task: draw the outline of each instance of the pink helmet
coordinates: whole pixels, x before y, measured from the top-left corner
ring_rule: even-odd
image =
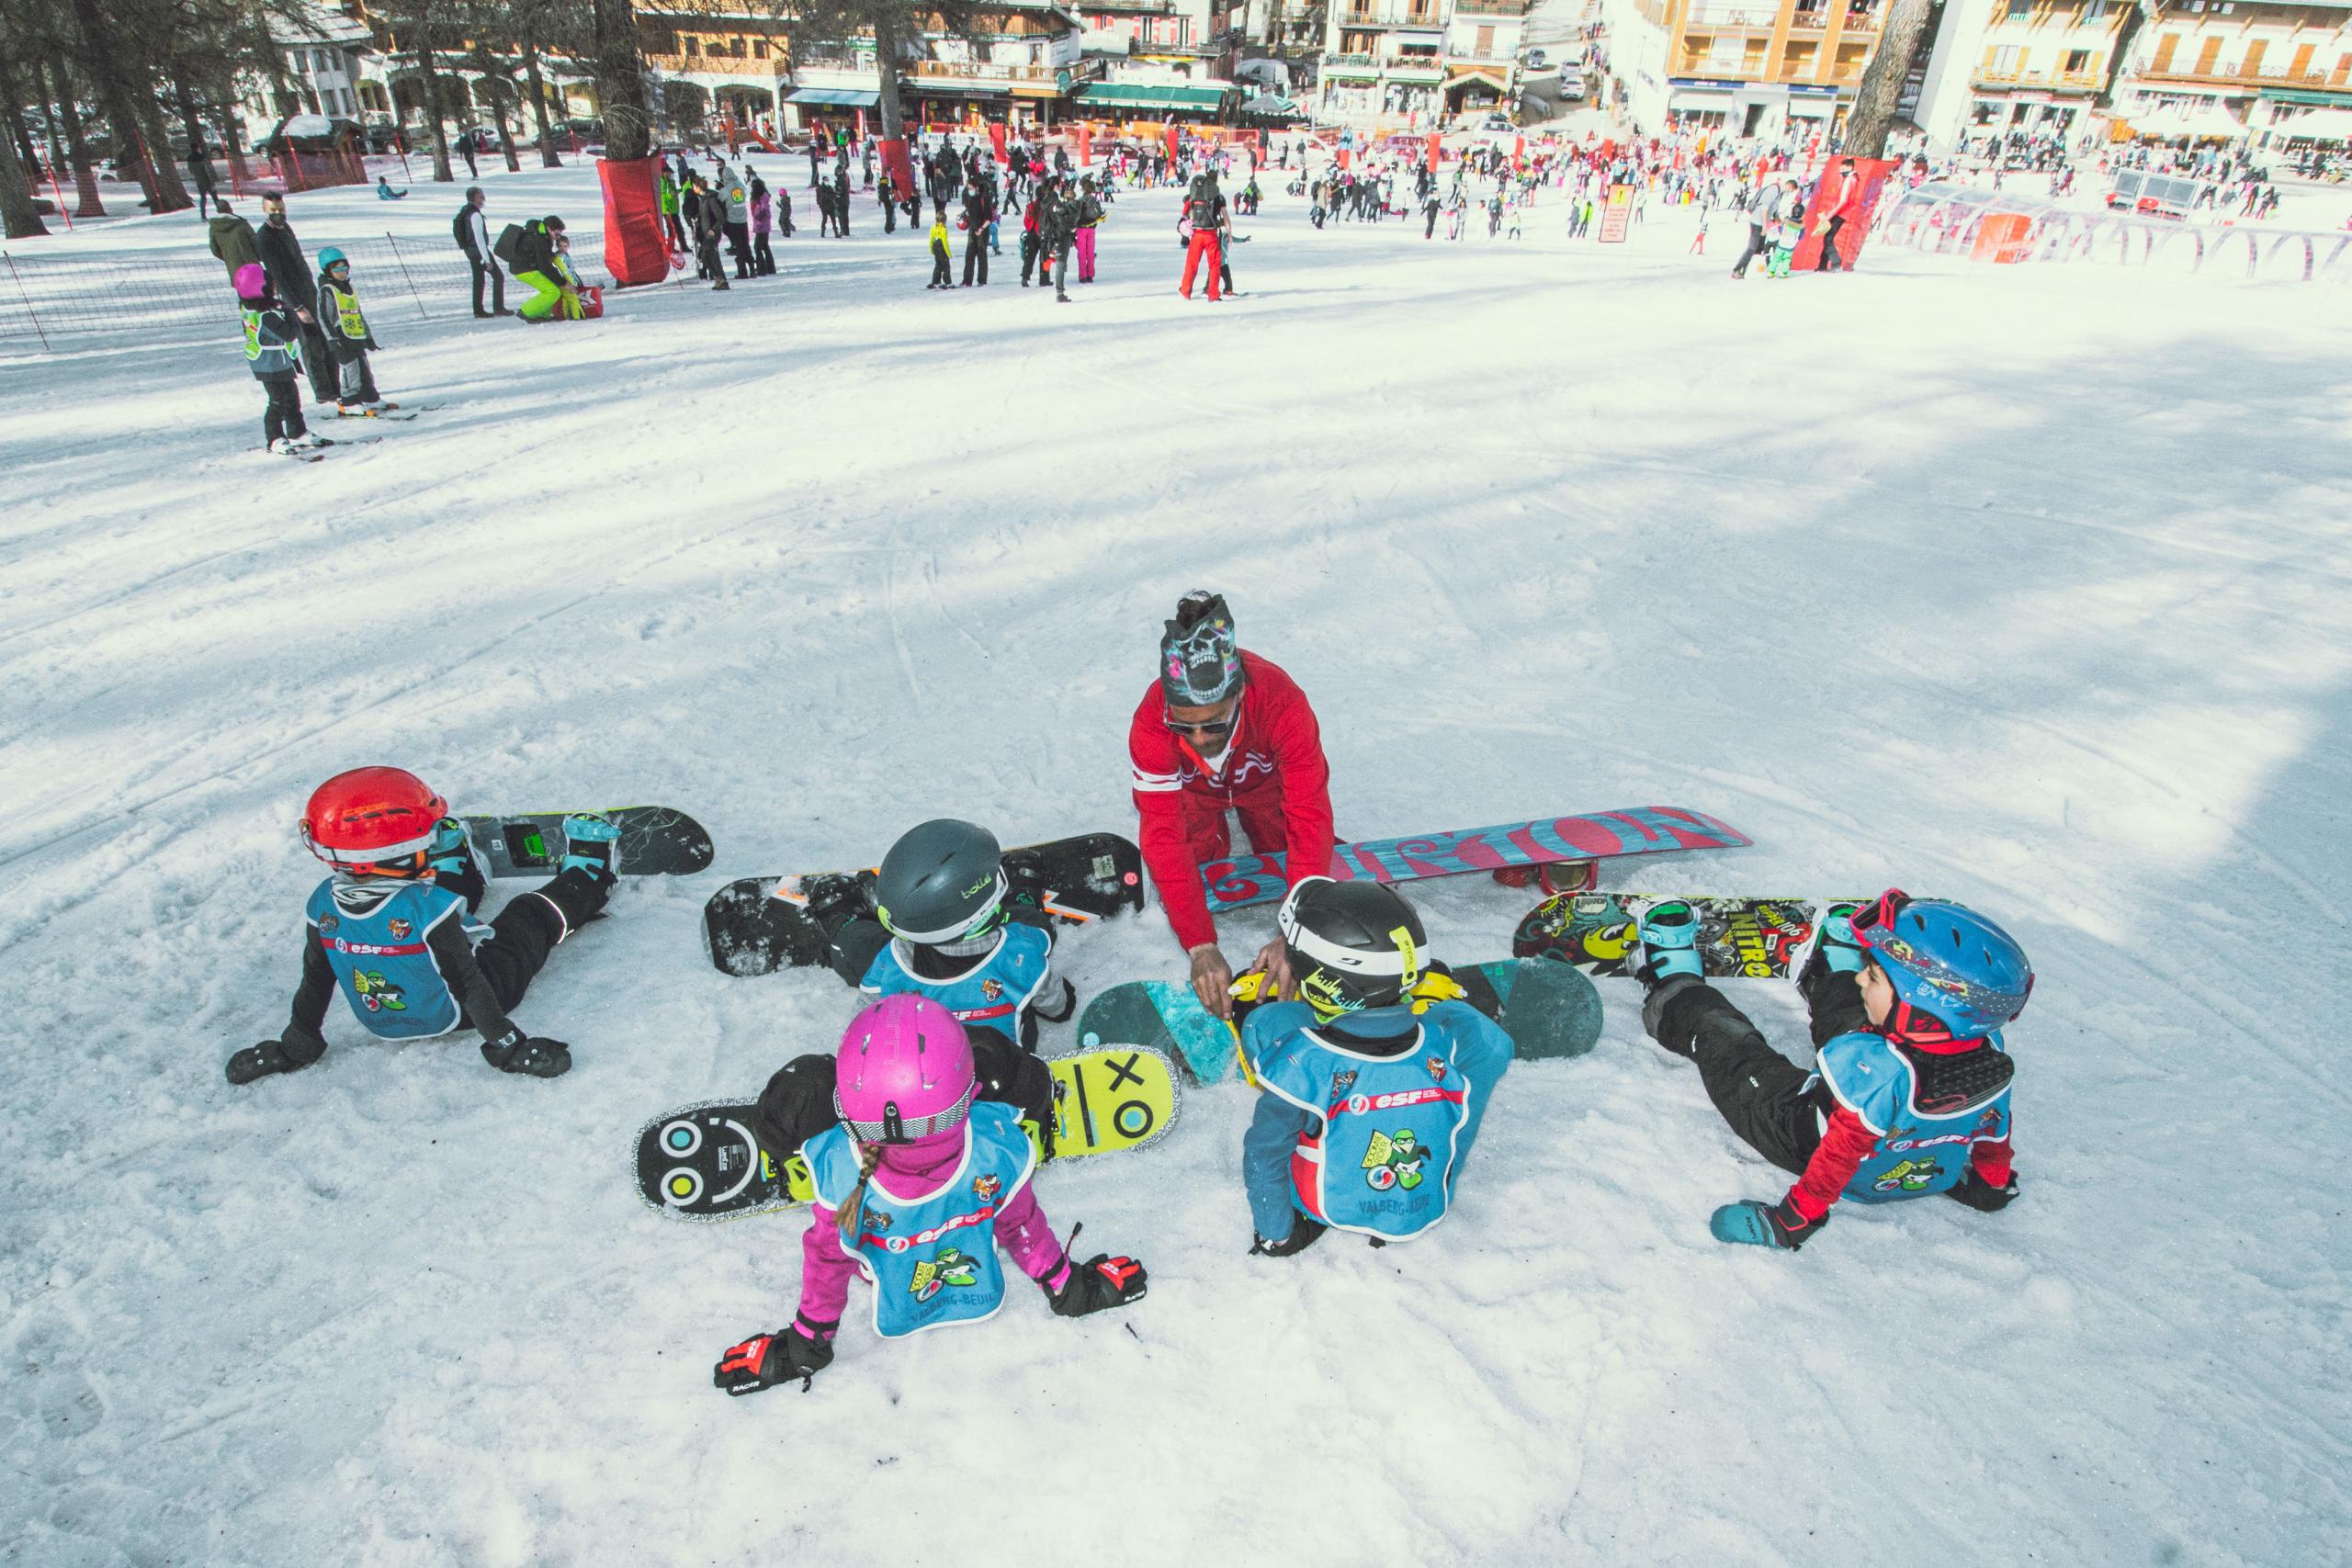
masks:
[[[965,1122],[977,1086],[972,1050],[965,1030],[950,1011],[934,1000],[911,994],[890,997],[859,1012],[845,1033],[837,1056],[835,1111],[860,1142],[902,1144],[956,1128]]]
[[[264,298],[268,293],[268,284],[265,268],[257,263],[247,263],[237,268],[233,276],[233,287],[241,300],[251,301]]]

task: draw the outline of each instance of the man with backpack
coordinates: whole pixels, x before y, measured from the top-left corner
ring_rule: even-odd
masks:
[[[565,226],[560,217],[551,216],[504,228],[493,249],[493,254],[510,269],[516,281],[532,288],[534,297],[523,302],[519,315],[527,321],[583,318],[584,310],[575,290],[566,286],[555,260],[555,236],[563,233]]]
[[[1207,266],[1207,298],[1214,302],[1222,299],[1219,274],[1222,257],[1220,242],[1225,203],[1219,193],[1215,171],[1205,170],[1194,177],[1186,200],[1185,215],[1193,229],[1179,291],[1189,301],[1199,268],[1204,260]]]
[[[478,319],[514,314],[503,303],[503,276],[493,254],[484,215],[485,195],[479,186],[468,187],[466,200],[453,220],[453,238],[469,258],[472,279],[473,313]],[[485,279],[492,285],[493,310],[482,308]]]

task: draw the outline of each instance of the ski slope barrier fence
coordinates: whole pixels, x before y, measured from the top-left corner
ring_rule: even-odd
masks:
[[[1956,255],[1993,264],[2086,264],[2136,268],[2239,281],[2298,282],[2352,287],[2352,231],[2318,231],[2199,224],[2120,212],[2067,209],[2051,203],[1969,186],[1928,182],[1881,206],[1874,238],[1934,254]]]
[[[200,249],[183,252],[96,255],[35,255],[0,250],[0,354],[53,353],[139,341],[242,337],[240,310],[223,265]],[[350,256],[362,306],[374,324],[395,332],[401,321],[469,319],[472,306],[470,268],[462,252],[447,241],[400,240],[388,234],[373,240],[320,239],[311,248],[334,243]],[[601,237],[583,223],[575,233],[571,257],[584,280],[606,277]],[[670,275],[672,284],[693,278],[689,270]],[[510,307],[516,291],[509,279]]]

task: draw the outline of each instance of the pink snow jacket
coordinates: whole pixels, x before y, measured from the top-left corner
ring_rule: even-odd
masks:
[[[842,1244],[838,1212],[820,1203],[812,1205],[812,1223],[803,1237],[803,1275],[796,1322],[801,1333],[821,1342],[829,1342],[838,1327],[857,1263]],[[1050,1291],[1058,1292],[1067,1284],[1071,1269],[1063,1248],[1034,1196],[1034,1184],[1025,1184],[1003,1205],[993,1224],[994,1236],[1021,1271]],[[908,1194],[935,1190],[955,1174],[964,1156],[965,1133],[961,1126],[909,1143],[886,1146],[879,1168],[896,1190]]]

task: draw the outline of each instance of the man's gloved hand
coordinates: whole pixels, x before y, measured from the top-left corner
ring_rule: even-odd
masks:
[[[1111,1307],[1125,1305],[1146,1295],[1148,1277],[1142,1263],[1130,1258],[1098,1254],[1082,1265],[1069,1263],[1068,1277],[1059,1290],[1039,1281],[1057,1316],[1077,1317]]]
[[[1719,1208],[1711,1218],[1710,1231],[1717,1239],[1728,1243],[1760,1246],[1792,1250],[1799,1248],[1829,1222],[1826,1213],[1818,1220],[1808,1219],[1794,1204],[1793,1190],[1774,1205],[1754,1201],[1743,1201]]]
[[[1964,1170],[1961,1181],[1945,1191],[1946,1196],[1981,1213],[1996,1213],[2015,1200],[2019,1190],[2014,1170],[2003,1185],[1996,1187],[1984,1180],[1973,1166]]]
[[[1250,1255],[1285,1258],[1294,1256],[1313,1245],[1329,1228],[1303,1213],[1295,1215],[1294,1224],[1288,1236],[1279,1241],[1270,1241],[1262,1236],[1254,1236]]]
[[[734,1397],[750,1394],[797,1378],[806,1393],[817,1372],[825,1369],[835,1356],[831,1345],[808,1337],[795,1325],[779,1332],[760,1336],[729,1348],[714,1368],[713,1384]]]

